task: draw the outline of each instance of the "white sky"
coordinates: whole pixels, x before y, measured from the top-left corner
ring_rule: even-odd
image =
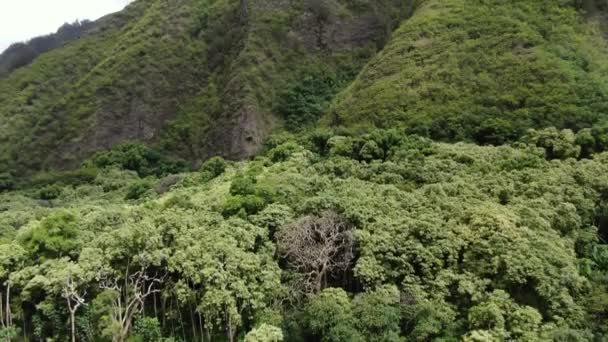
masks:
[[[86,19],[94,20],[106,14],[119,11],[132,0],[0,0],[0,52],[4,51],[10,44],[27,40],[33,37],[55,32],[64,22],[73,22],[77,19],[81,20]]]

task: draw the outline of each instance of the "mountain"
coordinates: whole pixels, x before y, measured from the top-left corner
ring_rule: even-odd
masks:
[[[501,144],[518,138],[529,128],[557,127],[578,130],[606,121],[608,109],[608,65],[606,57],[608,52],[603,29],[606,23],[602,10],[589,1],[580,4],[586,12],[573,1],[522,1],[508,2],[486,1],[437,1],[429,0],[418,6],[413,17],[401,24],[384,50],[370,61],[351,85],[335,99],[325,122],[347,126],[402,127],[411,132],[443,140],[472,140],[479,143]]]
[[[334,73],[342,69],[356,72],[382,45],[407,8],[398,1],[281,1],[138,0],[122,11],[94,24],[96,29],[80,39],[41,55],[29,65],[16,70],[0,81],[0,147],[0,159],[10,167],[33,169],[70,167],[97,150],[109,148],[125,140],[138,140],[151,143],[163,140],[169,148],[188,158],[198,159],[217,154],[233,158],[251,157],[259,148],[263,140],[280,120],[273,110],[279,92],[300,76],[313,72]]]
[[[123,11],[74,29],[74,34],[57,35],[15,46],[0,58],[0,65],[11,65],[0,77],[0,339],[19,341],[244,341],[248,342],[457,341],[608,341],[608,4],[601,0],[136,0]]]

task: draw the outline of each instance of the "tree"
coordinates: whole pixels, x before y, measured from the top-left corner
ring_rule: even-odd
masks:
[[[79,285],[76,281],[74,276],[71,271],[69,271],[65,281],[65,285],[62,292],[62,295],[66,300],[70,316],[71,338],[72,342],[76,342],[75,314],[80,306],[86,305],[85,300],[86,295],[86,291],[82,291],[78,289]]]
[[[280,328],[267,324],[263,324],[257,328],[255,328],[251,331],[245,336],[245,342],[279,342],[283,341],[283,334]]]
[[[57,258],[75,253],[78,245],[77,237],[79,231],[76,216],[71,213],[63,211],[59,211],[50,215],[34,226],[29,230],[23,231],[20,237],[21,243],[28,251],[37,257],[45,259]]]
[[[14,271],[21,269],[26,259],[26,251],[21,246],[14,244],[2,244],[0,247],[0,280],[1,284],[0,291],[0,328],[4,331],[6,336],[0,336],[5,338],[6,341],[10,341],[11,335],[14,335],[14,330],[10,305],[11,299],[11,282],[9,278],[10,274]]]
[[[110,291],[114,293],[113,310],[112,318],[119,328],[118,334],[114,337],[114,341],[123,342],[127,340],[134,318],[142,312],[145,300],[149,296],[155,293],[159,293],[165,277],[156,275],[152,276],[147,274],[148,270],[147,266],[141,266],[138,271],[132,272],[127,265],[124,275],[115,274],[106,274],[101,276],[101,280],[99,285],[101,289]]]
[[[318,294],[327,282],[327,276],[333,272],[346,270],[352,265],[354,241],[351,225],[336,213],[332,211],[327,211],[318,216],[305,216],[293,223],[285,226],[278,234],[278,244],[281,255],[286,258],[291,266],[305,275],[305,288],[308,293],[311,289]]]
[[[212,337],[213,331],[224,330],[227,341],[234,341],[239,329],[244,323],[244,318],[255,316],[256,312],[265,308],[275,299],[282,288],[280,281],[280,270],[275,260],[273,260],[274,248],[268,238],[268,230],[239,219],[225,220],[216,214],[201,212],[184,222],[182,212],[175,212],[168,220],[171,225],[181,221],[183,226],[193,227],[182,231],[176,238],[175,253],[169,261],[169,269],[173,272],[179,274],[185,284],[192,288],[198,301],[197,311],[202,315],[207,337]]]
[[[336,288],[327,288],[319,294],[312,297],[305,307],[305,319],[307,328],[316,336],[321,338],[322,342],[340,342],[363,341],[363,340],[356,328],[357,321],[354,315],[352,305],[347,293],[344,290]]]
[[[400,294],[396,286],[384,286],[372,291],[366,292],[356,296],[352,303],[354,315],[357,317],[357,323],[358,329],[367,340],[384,341],[395,341],[399,339],[401,314],[400,311]]]

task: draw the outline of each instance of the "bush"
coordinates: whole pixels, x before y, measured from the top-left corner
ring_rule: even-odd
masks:
[[[325,75],[320,73],[306,76],[285,92],[279,100],[278,107],[278,112],[282,114],[285,119],[286,127],[293,131],[302,129],[318,121],[325,110],[336,93],[345,85],[347,80],[351,78],[345,74],[343,75]]]
[[[287,160],[292,154],[301,149],[297,143],[293,142],[288,142],[278,146],[273,149],[268,153],[272,162],[279,162]]]
[[[278,342],[283,341],[283,334],[280,328],[267,324],[263,324],[259,327],[254,329],[248,333],[245,337],[245,342]]]
[[[253,176],[247,175],[239,175],[234,178],[230,187],[230,194],[235,195],[251,195],[255,193],[257,180]]]
[[[11,174],[7,173],[1,173],[0,176],[0,192],[13,190],[15,186],[15,182],[14,178]]]
[[[329,288],[324,290],[318,295],[311,298],[310,302],[306,305],[305,312],[307,327],[313,335],[321,338],[321,341],[362,341],[363,339],[355,327],[356,321],[350,299],[344,290],[335,288]]]
[[[151,188],[151,184],[149,182],[145,181],[139,181],[129,186],[128,190],[127,188],[127,193],[125,197],[126,200],[135,200],[139,199]]]
[[[264,198],[254,195],[237,195],[229,198],[226,203],[223,210],[223,215],[227,217],[237,215],[242,216],[253,215],[263,210],[268,203]]]
[[[143,317],[137,319],[133,328],[133,337],[135,341],[150,342],[157,342],[162,340],[161,328],[157,318]]]
[[[581,147],[576,144],[576,137],[572,131],[567,129],[559,131],[553,127],[552,127],[541,130],[529,130],[521,140],[526,143],[534,145],[545,149],[546,153],[546,158],[550,160],[555,159],[577,158],[581,152]]]
[[[222,174],[225,170],[227,166],[227,162],[221,157],[214,157],[204,162],[200,169],[201,176],[204,181],[208,181],[217,177]]]
[[[40,173],[36,175],[29,181],[27,185],[33,187],[41,187],[56,184],[75,186],[92,183],[96,178],[98,174],[98,170],[94,168],[81,168],[76,170],[57,172],[53,171]]]
[[[77,253],[76,248],[78,244],[76,239],[79,232],[77,218],[71,213],[62,211],[50,215],[29,230],[23,231],[19,239],[21,243],[27,251],[38,257],[55,258],[67,255],[71,253]]]
[[[52,184],[54,185],[49,185],[39,190],[38,195],[39,198],[43,200],[52,200],[57,198],[61,195],[62,191],[63,190],[61,186],[56,184]]]
[[[173,173],[179,173],[187,170],[187,164],[182,160],[174,161],[170,160],[164,156],[158,151],[143,144],[132,142],[119,145],[112,149],[107,151],[99,152],[88,160],[84,162],[85,166],[98,168],[117,167],[123,169],[135,171],[142,177],[153,175],[160,176]]]

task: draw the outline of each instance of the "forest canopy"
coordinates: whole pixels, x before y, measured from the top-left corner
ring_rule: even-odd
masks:
[[[390,130],[377,130],[365,135],[342,135],[318,129],[301,135],[276,135],[268,141],[266,152],[249,162],[229,162],[217,157],[201,166],[200,171],[175,174],[152,172],[138,173],[124,163],[95,163],[108,158],[95,157],[87,166],[98,165],[96,176],[78,183],[55,183],[59,191],[53,199],[40,199],[40,183],[20,184],[19,189],[1,194],[0,222],[3,335],[37,339],[69,340],[71,320],[79,341],[182,340],[310,341],[381,341],[468,340],[586,341],[606,336],[608,250],[603,240],[607,233],[608,153],[596,153],[584,159],[575,153],[556,154],[555,144],[538,143],[538,132],[512,146],[485,147],[468,144],[444,144]],[[563,140],[564,150],[581,152],[574,139]],[[146,185],[133,197],[132,188]],[[121,156],[116,151],[104,156]]]

